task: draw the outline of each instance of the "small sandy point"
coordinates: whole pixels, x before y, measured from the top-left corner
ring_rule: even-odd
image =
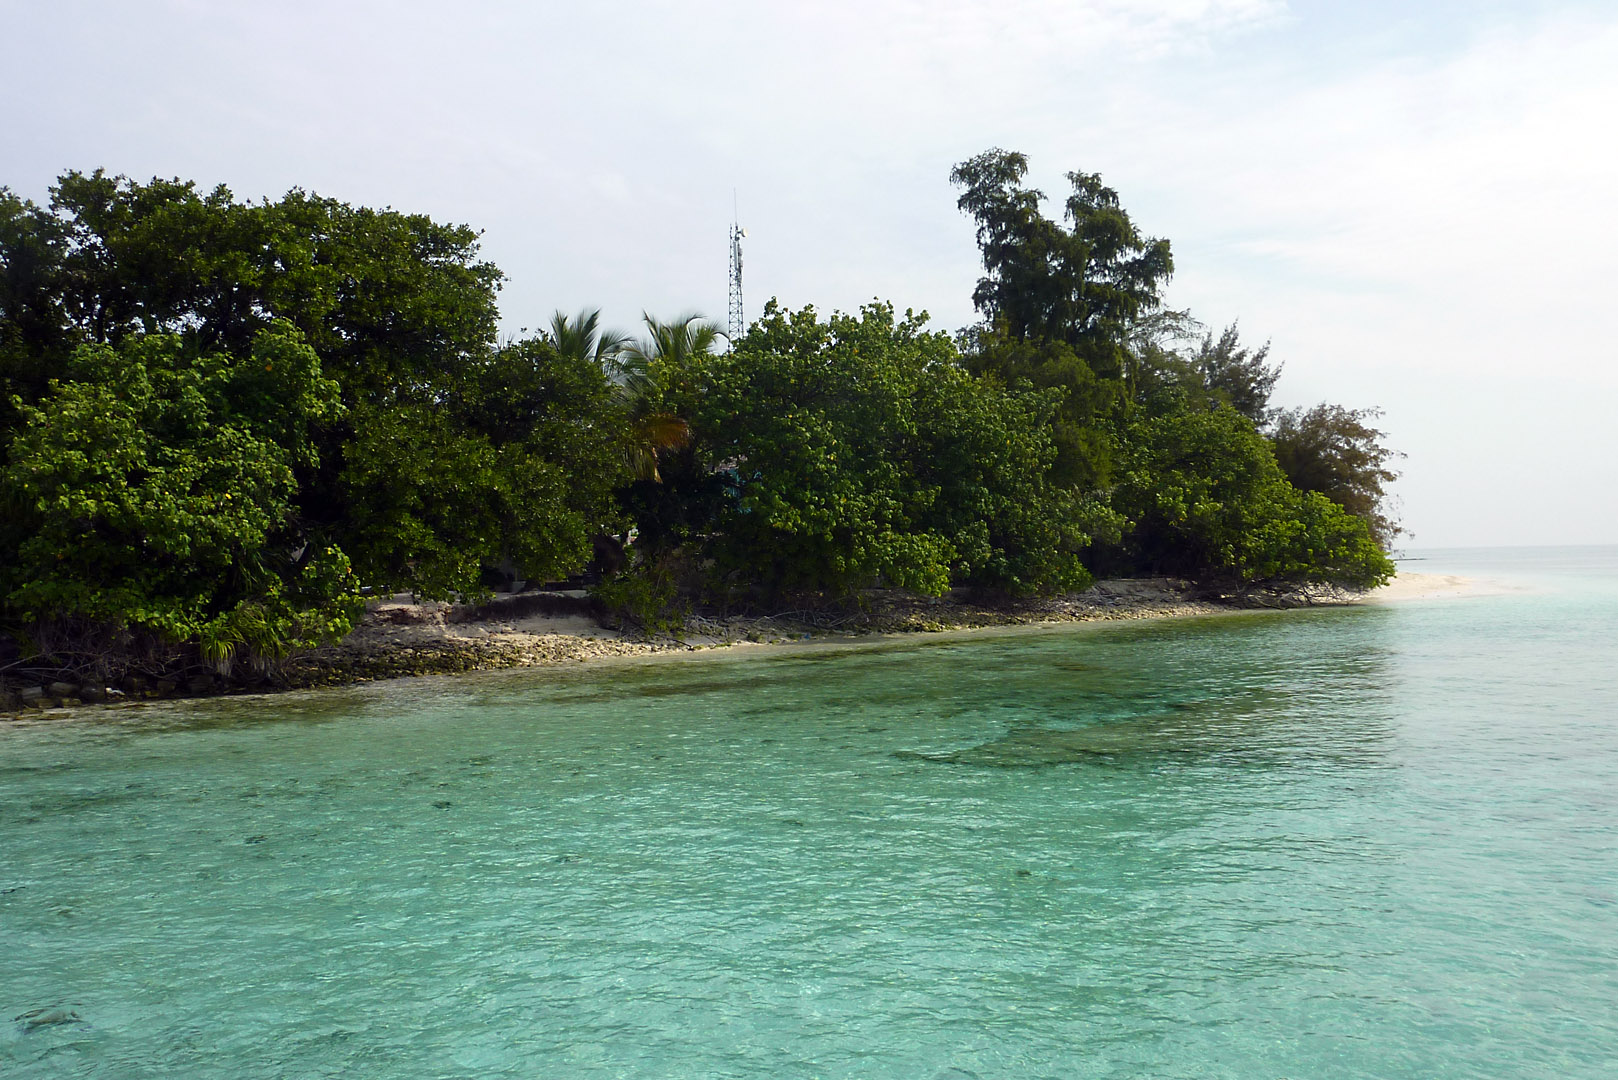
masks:
[[[1502,582],[1441,573],[1419,573],[1400,570],[1389,583],[1366,594],[1363,600],[1370,603],[1393,603],[1420,600],[1445,599],[1499,594],[1505,592],[1516,591],[1514,587]]]

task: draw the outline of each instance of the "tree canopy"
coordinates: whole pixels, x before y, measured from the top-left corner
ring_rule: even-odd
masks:
[[[962,334],[968,369],[1006,385],[1048,388],[1060,394],[1050,420],[1054,481],[1071,487],[1077,505],[1105,505],[1124,519],[1119,543],[1104,541],[1091,552],[1092,562],[1125,571],[1158,568],[1209,581],[1324,580],[1361,588],[1392,573],[1383,551],[1394,533],[1381,508],[1382,484],[1392,479],[1380,433],[1361,424],[1365,413],[1276,413],[1269,403],[1281,369],[1269,361],[1269,346],[1245,347],[1233,322],[1220,335],[1204,334],[1193,349],[1180,347],[1199,328],[1187,313],[1163,308],[1161,291],[1174,267],[1169,243],[1143,234],[1098,175],[1071,171],[1063,223],[1044,216],[1044,193],[1023,185],[1029,162],[1020,154],[994,148],[957,165],[950,178],[962,191],[957,206],[975,221],[984,272],[972,297],[983,321]],[[1324,496],[1331,507],[1300,496],[1308,493]]]
[[[0,526],[0,595],[12,614],[32,623],[64,618],[112,622],[182,641],[198,639],[214,660],[228,661],[239,646],[270,657],[348,629],[358,592],[348,560],[335,546],[314,547],[295,527],[296,468],[319,464],[311,430],[341,414],[335,382],[324,378],[316,355],[292,326],[277,321],[256,334],[246,355],[188,356],[175,335],[127,335],[118,345],[84,344],[38,404],[23,405],[0,485],[6,511]]]
[[[1391,572],[1383,551],[1398,530],[1383,506],[1392,458],[1370,410],[1272,408],[1279,367],[1230,327],[1216,336],[1161,300],[1174,264],[1168,242],[1145,235],[1097,174],[1070,171],[1061,221],[1048,219],[1023,155],[993,148],[954,167],[960,209],[975,221],[984,273],[972,296],[982,321],[953,339],[879,300],[850,315],[770,306],[733,342],[698,316],[646,320],[643,339],[603,329],[597,311],[557,317],[537,336],[497,341],[499,270],[481,258],[475,229],[295,191],[256,203],[180,181],[66,172],[43,207],[0,189],[0,633],[44,643],[53,627],[87,627],[101,644],[134,636],[190,650],[218,666],[273,657],[348,630],[363,591],[472,596],[495,580],[570,578],[597,560],[620,596],[655,602],[850,602],[873,586],[933,595],[961,585],[1011,594],[1077,589],[1092,571],[1178,574],[1223,588],[1299,580],[1367,587]]]
[[[722,580],[758,586],[772,596],[804,591],[845,595],[864,586],[887,585],[935,596],[953,584],[983,584],[1014,591],[1070,587],[1087,579],[1076,552],[1086,543],[1061,493],[1046,481],[1052,455],[1047,426],[1055,395],[1034,391],[1012,391],[970,377],[947,335],[925,331],[925,317],[910,313],[898,319],[888,304],[869,304],[856,316],[837,314],[823,320],[811,307],[788,313],[773,304],[734,350],[666,364],[659,371],[674,409],[691,417],[695,441],[707,465],[727,477],[728,492],[706,544]]]
[[[620,521],[614,494],[626,472],[623,410],[609,372],[591,358],[566,357],[545,337],[496,346],[498,269],[478,258],[478,233],[419,215],[357,207],[294,190],[278,201],[240,202],[223,186],[205,194],[183,181],[137,182],[100,173],[65,173],[42,208],[0,189],[0,435],[9,480],[5,498],[31,506],[49,498],[43,483],[87,492],[88,477],[43,461],[70,443],[91,440],[94,458],[142,463],[124,480],[136,493],[172,492],[166,513],[189,505],[175,488],[185,476],[205,506],[259,506],[254,528],[211,556],[176,563],[161,589],[213,596],[224,573],[236,588],[272,588],[246,561],[291,561],[298,573],[328,550],[375,591],[406,588],[431,597],[478,592],[490,564],[515,563],[533,577],[566,576],[589,555],[593,534]],[[156,612],[127,598],[125,572],[153,542],[154,518],[127,535],[83,513],[13,522],[19,546],[78,530],[105,570],[70,590],[57,577],[39,577],[24,553],[0,561],[18,568],[3,610],[12,622]],[[313,360],[325,406],[304,409],[292,387],[279,385],[264,398],[260,427],[274,415],[298,426],[298,438],[262,445],[217,371],[261,372],[260,352],[292,342]],[[197,618],[166,615],[152,623],[181,639],[197,634]],[[216,417],[198,429],[169,422],[183,401],[186,415]],[[188,404],[211,393],[225,394],[215,415]],[[196,509],[173,529],[212,529]],[[277,377],[290,375],[286,357],[271,359]],[[285,622],[286,644],[304,640]]]
[[[1067,172],[1072,191],[1065,203],[1065,226],[1043,216],[1044,193],[1021,185],[1028,169],[1025,155],[993,148],[955,166],[950,180],[963,189],[957,207],[974,219],[985,273],[972,297],[988,328],[1018,341],[1064,342],[1100,377],[1118,377],[1123,371],[1125,337],[1135,321],[1158,306],[1160,288],[1174,271],[1169,241],[1144,236],[1121,207],[1116,191],[1104,185],[1097,174]]]
[[[1132,522],[1128,543],[1136,568],[1196,578],[1211,584],[1237,587],[1258,582],[1320,580],[1356,588],[1368,588],[1386,578],[1386,561],[1362,522],[1322,495],[1293,487],[1279,468],[1269,444],[1248,419],[1229,407],[1186,411],[1144,419],[1131,429],[1125,463],[1113,505]]]
[[[1280,467],[1297,488],[1326,496],[1367,524],[1374,540],[1386,550],[1401,531],[1385,505],[1386,486],[1399,476],[1389,465],[1400,455],[1383,445],[1384,433],[1368,425],[1380,415],[1378,409],[1352,409],[1324,403],[1308,409],[1283,410],[1274,417],[1272,442]]]

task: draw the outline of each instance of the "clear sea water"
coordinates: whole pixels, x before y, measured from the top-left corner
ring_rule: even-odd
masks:
[[[41,1077],[1077,1078],[1618,1077],[1618,548],[1428,552],[1408,570],[1461,573],[1498,585],[1478,594],[1381,606],[1060,629],[387,684],[306,695],[183,703],[0,728],[0,1076]]]

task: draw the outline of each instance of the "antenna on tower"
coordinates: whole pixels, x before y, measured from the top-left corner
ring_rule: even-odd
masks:
[[[742,286],[742,252],[741,241],[746,235],[746,231],[738,224],[735,203],[736,195],[733,189],[733,221],[730,228],[729,307],[728,329],[731,342],[738,340],[745,331],[745,321]]]

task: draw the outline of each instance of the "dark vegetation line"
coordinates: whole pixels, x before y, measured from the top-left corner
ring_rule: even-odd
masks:
[[[1144,236],[1096,174],[1072,173],[1062,221],[1046,218],[1043,193],[1024,187],[1024,156],[993,149],[954,168],[960,208],[976,222],[985,272],[972,297],[982,320],[953,338],[880,301],[849,314],[767,308],[742,339],[730,342],[698,317],[647,323],[644,341],[602,331],[595,314],[555,318],[548,331],[503,344],[497,339],[499,270],[479,257],[475,230],[293,191],[278,201],[238,202],[227,189],[67,172],[41,207],[0,188],[0,677],[51,670],[89,674],[266,673],[290,653],[348,633],[368,591],[476,597],[503,580],[556,581],[592,572],[598,599],[656,630],[695,606],[779,608],[848,604],[872,586],[935,595],[958,586],[1008,596],[1082,589],[1094,574],[1174,574],[1227,590],[1294,581],[1372,587],[1392,573],[1385,552],[1397,529],[1381,506],[1391,458],[1369,412],[1331,406],[1277,413],[1268,404],[1279,369],[1230,328],[1215,336],[1159,299],[1173,266],[1169,242]]]

